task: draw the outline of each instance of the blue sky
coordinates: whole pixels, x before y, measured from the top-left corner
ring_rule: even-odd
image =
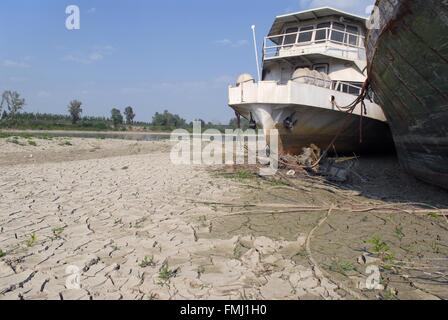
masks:
[[[365,9],[374,0],[172,0],[157,1],[141,0],[1,0],[0,8],[0,90],[18,90],[28,102],[25,111],[59,113],[66,113],[68,101],[76,98],[83,102],[86,115],[108,116],[113,107],[124,108],[129,105],[134,107],[138,120],[149,121],[155,112],[167,109],[190,120],[200,118],[208,121],[227,122],[233,115],[227,104],[227,86],[235,81],[238,75],[245,72],[256,74],[250,26],[255,23],[260,44],[276,15],[327,5],[364,15]],[[78,5],[81,11],[81,30],[69,31],[65,28],[66,15],[65,10],[68,5]]]

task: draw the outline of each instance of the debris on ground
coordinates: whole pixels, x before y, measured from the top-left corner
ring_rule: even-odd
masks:
[[[281,155],[280,160],[281,169],[292,169],[290,170],[298,169],[310,171],[317,173],[319,163],[321,159],[321,150],[313,144],[309,146],[311,147],[303,148],[301,154],[296,156],[294,155]]]
[[[310,167],[310,168],[314,166],[318,163],[321,158],[321,149],[316,146],[317,145],[311,144],[310,147],[302,149],[302,154],[297,157],[297,162],[298,164],[306,167]]]
[[[289,170],[286,175],[292,177],[294,177],[296,175],[296,171],[294,170]]]
[[[343,183],[348,181],[351,177],[352,170],[356,165],[356,158],[327,158],[322,161],[318,173],[323,176],[327,177],[330,181]]]
[[[353,170],[356,166],[357,161],[357,157],[343,158],[334,158],[322,156],[321,149],[312,143],[309,147],[302,149],[302,153],[298,156],[286,155],[281,156],[280,161],[280,169],[287,170],[287,176],[291,177],[295,176],[297,171],[304,171],[314,175],[319,175],[325,177],[330,181],[344,183],[350,180],[352,175],[356,175]]]

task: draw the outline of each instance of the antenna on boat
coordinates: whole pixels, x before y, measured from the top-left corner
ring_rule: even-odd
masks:
[[[261,81],[261,76],[259,60],[258,54],[258,50],[256,36],[256,26],[254,25],[252,25],[253,37],[254,43],[255,55],[257,68],[258,80]]]

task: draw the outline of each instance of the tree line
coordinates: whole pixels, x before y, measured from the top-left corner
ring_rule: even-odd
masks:
[[[52,130],[95,130],[99,131],[110,130],[131,130],[139,128],[143,130],[160,131],[170,131],[176,129],[192,129],[193,123],[176,114],[173,114],[166,110],[162,113],[156,112],[150,122],[135,121],[136,114],[132,106],[128,106],[122,111],[118,108],[112,108],[110,112],[110,117],[99,117],[83,116],[85,107],[81,101],[75,99],[69,102],[67,109],[67,114],[32,113],[22,112],[27,102],[22,98],[18,92],[12,91],[4,91],[1,97],[0,110],[0,128],[19,129]],[[237,128],[237,120],[233,119],[226,125],[208,122],[198,119],[195,121],[200,121],[204,130],[209,129],[216,129],[221,130]],[[242,118],[242,128],[248,128],[248,122]]]

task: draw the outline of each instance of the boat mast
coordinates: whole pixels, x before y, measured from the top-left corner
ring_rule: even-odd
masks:
[[[252,25],[253,36],[254,46],[256,62],[258,78],[258,81],[261,81],[261,76],[259,60],[258,51],[256,36],[256,26],[254,25]]]

